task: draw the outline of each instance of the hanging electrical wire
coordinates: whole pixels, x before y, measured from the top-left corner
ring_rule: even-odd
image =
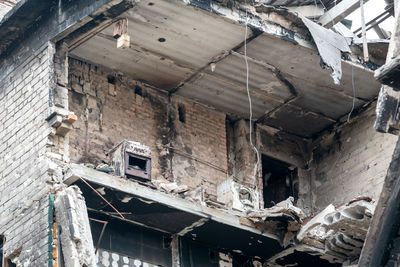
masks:
[[[354,81],[354,67],[355,66],[351,65],[352,71],[351,76],[352,88],[353,94],[352,103],[352,107],[348,115],[347,120],[348,124],[350,122],[350,118],[352,113],[353,112],[355,107],[356,95]],[[322,1],[323,0],[319,0],[319,1],[323,7],[326,13],[328,11],[326,7]],[[343,37],[344,35],[341,31],[339,27],[336,28]],[[330,18],[332,21],[333,24],[333,20],[331,16]]]
[[[354,69],[353,65],[351,65],[352,73],[352,83],[353,97],[352,106],[351,110],[348,115],[347,121],[348,123],[350,122],[350,118],[353,111],[354,111],[355,105],[355,101],[356,95],[354,83]]]
[[[246,87],[249,105],[249,140],[251,146],[256,153],[257,160],[255,165],[254,168],[253,177],[254,181],[254,185],[256,185],[256,180],[257,174],[260,158],[258,149],[256,147],[253,142],[252,137],[252,126],[253,122],[252,121],[253,117],[252,108],[252,102],[249,87],[249,67],[247,57],[247,48],[248,20],[247,1],[245,1],[245,26],[244,47],[244,54],[246,69]]]

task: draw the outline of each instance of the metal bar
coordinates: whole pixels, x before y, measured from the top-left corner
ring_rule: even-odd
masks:
[[[95,189],[87,182],[81,177],[78,177],[88,186],[98,195],[113,209],[121,216],[121,218],[125,219],[125,218],[113,205],[109,202]]]
[[[369,61],[368,48],[368,46],[366,36],[366,28],[365,24],[364,9],[364,0],[360,0],[361,19],[362,27],[363,51],[364,61],[367,62]]]
[[[387,10],[386,10],[382,13],[371,20],[367,23],[366,22],[366,26],[368,26],[372,23],[379,19],[387,13],[391,14],[390,13],[390,11],[393,9],[391,8]],[[359,28],[354,31],[355,34],[363,29],[362,28],[362,27]]]
[[[389,14],[380,20],[375,22],[369,26],[366,30],[367,31],[368,31],[374,27],[374,26],[378,25],[392,15]],[[363,36],[362,35],[362,33],[360,33],[356,36],[359,37]]]
[[[100,219],[90,218],[89,216],[89,220],[95,221],[96,222],[103,223],[103,225],[98,241],[96,245],[95,254],[96,254],[98,249],[104,233],[106,227],[108,223],[108,221],[98,220]]]

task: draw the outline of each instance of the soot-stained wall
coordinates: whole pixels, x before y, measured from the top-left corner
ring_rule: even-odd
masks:
[[[216,197],[216,185],[227,177],[227,166],[225,114],[216,111],[194,102],[183,99],[177,96],[171,97],[164,91],[152,88],[141,83],[113,72],[76,59],[70,58],[69,63],[69,109],[77,115],[78,119],[70,136],[70,153],[71,161],[81,163],[88,162],[97,164],[106,159],[105,153],[124,139],[139,142],[149,147],[152,152],[152,179],[163,178],[185,184],[192,188],[202,186],[211,197]]]

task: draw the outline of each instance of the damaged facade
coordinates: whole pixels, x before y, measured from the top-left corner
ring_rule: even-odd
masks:
[[[17,3],[0,21],[0,235],[0,266],[174,266],[349,266],[358,262],[392,158],[397,138],[384,132],[397,133],[397,109],[388,115],[380,83],[374,79],[374,70],[384,64],[389,40],[370,43],[369,61],[364,58],[365,43],[342,27],[342,15],[333,13],[338,8],[324,1],[315,5],[313,1],[168,1],[131,0],[43,1],[24,0]]]

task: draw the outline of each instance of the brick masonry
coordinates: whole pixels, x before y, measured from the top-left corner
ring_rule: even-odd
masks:
[[[46,45],[19,66],[11,66],[15,69],[9,70],[7,77],[0,82],[0,215],[0,234],[5,236],[5,256],[24,266],[46,266],[48,259],[48,197],[50,190],[46,183],[49,179],[48,170],[48,163],[46,159],[47,144],[50,128],[45,120],[49,111],[48,98],[49,100],[50,77],[52,62],[52,49]]]
[[[123,139],[141,142],[152,149],[152,179],[164,178],[188,185],[192,188],[202,186],[211,197],[215,198],[217,184],[232,174],[247,183],[252,183],[251,179],[254,156],[247,141],[248,137],[247,121],[227,123],[226,115],[210,108],[177,96],[170,97],[164,92],[109,70],[70,58],[69,75],[69,109],[77,114],[78,120],[74,125],[74,130],[70,135],[70,155],[73,162],[90,162],[96,164],[107,158],[104,154]],[[304,209],[318,211],[331,203],[340,205],[360,195],[367,195],[376,199],[378,197],[394,145],[395,137],[377,133],[373,128],[375,114],[372,108],[347,124],[329,132],[314,140],[306,140],[285,134],[264,126],[256,128],[257,134],[254,138],[261,153],[286,162],[298,168],[299,205]]]
[[[313,204],[314,210],[321,210],[331,203],[336,205],[343,204],[359,196],[368,196],[378,200],[395,145],[397,137],[393,135],[379,133],[375,131],[373,127],[375,120],[375,111],[373,106],[370,109],[347,124],[323,136],[314,142],[313,159],[312,165],[313,175],[312,187],[313,197]]]
[[[214,110],[176,96],[170,97],[164,92],[149,87],[139,82],[96,66],[75,59],[69,58],[69,109],[78,116],[78,120],[74,125],[74,129],[69,136],[71,161],[80,163],[87,162],[97,164],[106,159],[105,153],[124,139],[140,142],[152,149],[152,179],[163,178],[185,184],[192,188],[202,185],[208,194],[215,198],[217,183],[227,177],[227,164],[225,115]]]

